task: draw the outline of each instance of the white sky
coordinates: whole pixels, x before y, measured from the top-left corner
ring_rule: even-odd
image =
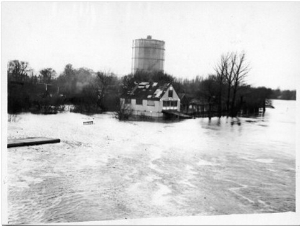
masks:
[[[193,78],[197,75],[203,76],[212,73],[222,54],[231,51],[244,51],[252,69],[247,79],[248,83],[254,86],[266,86],[272,88],[295,89],[300,76],[300,2],[147,2],[2,2],[2,67],[10,60],[16,59],[26,61],[37,71],[46,67],[51,67],[59,73],[63,71],[66,64],[71,63],[75,68],[86,67],[95,71],[102,70],[113,72],[121,76],[131,72],[132,40],[145,37],[151,34],[153,39],[164,40],[166,44],[165,59],[165,72],[177,77],[188,78]]]

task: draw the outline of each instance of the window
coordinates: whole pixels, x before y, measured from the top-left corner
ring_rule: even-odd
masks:
[[[168,97],[173,97],[173,90],[170,89],[168,93]]]
[[[125,100],[125,104],[131,104],[131,99],[126,98]]]
[[[174,101],[163,101],[163,107],[177,107],[178,103],[178,101],[176,100]]]
[[[143,105],[143,100],[141,99],[136,99],[136,105]]]
[[[147,102],[147,106],[155,106],[155,104],[153,100],[148,100]]]

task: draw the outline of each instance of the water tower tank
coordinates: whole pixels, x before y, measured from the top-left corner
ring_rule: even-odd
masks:
[[[164,69],[164,59],[165,43],[164,41],[152,39],[152,37],[147,35],[147,39],[139,39],[133,40],[132,53],[132,73],[134,73],[138,70],[141,70],[149,72],[158,71],[163,71]]]

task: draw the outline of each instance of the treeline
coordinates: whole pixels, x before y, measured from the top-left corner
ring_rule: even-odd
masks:
[[[209,111],[213,111],[220,116],[224,115],[235,116],[241,111],[251,113],[257,112],[258,108],[265,107],[266,102],[270,104],[269,99],[296,99],[296,91],[283,90],[285,91],[275,90],[264,87],[255,88],[250,86],[245,83],[245,79],[248,75],[249,67],[246,63],[245,54],[229,53],[222,56],[218,65],[214,68],[214,72],[205,78],[197,76],[193,79],[180,79],[163,72],[154,72],[150,73],[143,71],[138,71],[134,74],[129,74],[119,77],[110,72],[96,72],[87,68],[75,68],[70,64],[66,65],[63,72],[58,75],[52,68],[45,68],[41,70],[36,74],[30,68],[29,63],[17,60],[9,62],[7,71],[8,81],[8,113],[13,114],[21,112],[44,113],[55,113],[64,110],[67,105],[72,106],[72,111],[89,114],[90,113],[101,113],[107,111],[116,111],[120,110],[120,95],[127,90],[133,88],[137,82],[147,81],[172,83],[177,93],[186,95],[186,104],[195,99],[201,103],[207,105]]]
[[[51,68],[47,68],[40,70],[38,74],[34,74],[30,68],[28,62],[15,60],[9,62],[7,74],[8,78],[8,113],[14,114],[21,112],[44,113],[55,113],[59,111],[63,111],[67,105],[73,105],[72,111],[86,113],[100,113],[109,110],[114,110],[118,107],[120,88],[120,79],[112,73],[96,72],[86,68],[75,69],[71,64],[66,65],[63,72],[59,75]]]
[[[17,60],[9,61],[7,74],[8,78],[8,113],[13,114],[22,112],[43,113],[47,114],[62,111],[68,105],[72,106],[71,111],[83,113],[101,113],[107,111],[119,111],[120,95],[126,90],[132,88],[137,82],[146,81],[171,82],[175,80],[172,76],[162,72],[148,73],[139,71],[133,75],[129,74],[118,78],[114,73],[100,71],[96,72],[87,68],[75,68],[70,64],[66,65],[63,72],[59,75],[51,68],[45,68],[41,70],[36,75],[30,67],[29,63]]]
[[[282,90],[282,91],[279,89],[275,89],[277,90],[271,90],[271,94],[270,98],[273,99],[290,100],[296,100],[296,90]]]
[[[33,70],[30,69],[28,62],[15,60],[9,62],[7,70],[8,92],[8,113],[12,114],[16,114],[22,112],[51,112],[56,111],[63,110],[64,104],[61,98],[58,98],[58,93],[52,97],[49,95],[51,91],[49,82],[51,82],[51,76],[55,76],[55,71],[51,69],[47,70],[41,70],[38,76],[33,74]]]

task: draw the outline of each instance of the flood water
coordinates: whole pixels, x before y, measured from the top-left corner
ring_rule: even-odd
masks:
[[[177,216],[270,213],[295,211],[296,101],[273,100],[274,109],[268,108],[264,116],[248,118],[213,118],[209,121],[206,117],[165,123],[159,122],[119,122],[110,114],[88,116],[68,112],[55,115],[41,115],[23,114],[17,117],[14,122],[8,123],[8,138],[42,137],[61,138],[61,143],[7,149],[8,207],[8,219],[10,224],[75,222]],[[94,125],[83,125],[83,121],[94,119]]]

